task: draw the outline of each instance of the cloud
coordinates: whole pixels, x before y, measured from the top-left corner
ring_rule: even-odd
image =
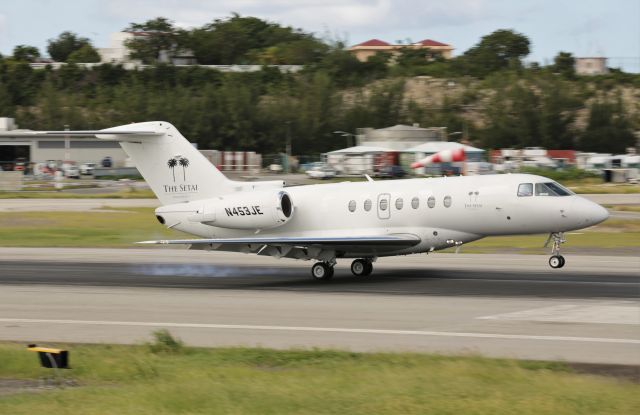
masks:
[[[234,11],[242,15],[255,16],[282,24],[302,28],[308,31],[319,32],[326,30],[344,32],[388,32],[421,29],[428,33],[431,27],[466,24],[492,17],[488,0],[421,0],[241,0],[224,0],[212,1],[190,0],[141,0],[134,2],[127,0],[105,0],[106,12],[113,16],[139,22],[160,16],[169,18],[182,27],[200,26],[215,19],[227,17]]]

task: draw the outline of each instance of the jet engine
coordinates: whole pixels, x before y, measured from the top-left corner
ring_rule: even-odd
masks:
[[[293,217],[294,207],[290,197],[286,191],[274,191],[241,192],[202,201],[189,203],[198,204],[196,212],[188,217],[189,221],[202,223],[207,225],[232,229],[265,229],[278,227],[286,223]]]

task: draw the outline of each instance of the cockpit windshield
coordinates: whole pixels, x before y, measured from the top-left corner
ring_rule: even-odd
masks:
[[[573,192],[566,188],[555,182],[549,182],[545,183],[535,183],[535,196],[569,196],[574,194]]]

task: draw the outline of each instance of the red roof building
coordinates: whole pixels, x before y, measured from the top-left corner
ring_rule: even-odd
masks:
[[[369,40],[361,43],[355,46],[373,47],[378,46],[392,46],[392,45],[388,43],[378,39],[371,39]]]
[[[447,44],[433,40],[427,39],[411,44],[391,44],[378,39],[371,39],[356,45],[352,46],[349,50],[357,59],[363,62],[367,61],[370,57],[378,53],[383,52],[389,53],[394,56],[399,54],[401,49],[405,48],[422,49],[428,49],[427,59],[432,59],[438,56],[446,59],[450,59],[452,55],[453,47]]]

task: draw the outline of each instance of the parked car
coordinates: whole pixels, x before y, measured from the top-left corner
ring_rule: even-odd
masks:
[[[111,156],[107,156],[103,158],[101,162],[102,167],[109,168],[111,168],[113,164],[113,162]]]
[[[394,166],[387,166],[380,169],[376,175],[376,176],[380,177],[401,178],[403,177],[407,174],[405,170],[401,167],[397,165],[392,165]]]
[[[82,175],[93,175],[96,165],[96,163],[82,163],[79,168],[81,176]]]
[[[61,167],[61,171],[62,171],[64,176],[68,178],[80,178],[80,171],[78,167],[75,163],[75,162],[66,161],[62,163]]]
[[[27,163],[26,158],[22,157],[19,157],[15,159],[13,171],[20,171],[24,172],[26,169]]]
[[[316,166],[306,171],[306,173],[309,177],[319,179],[327,179],[331,178],[336,177],[337,173],[334,169],[326,165],[322,166]]]

